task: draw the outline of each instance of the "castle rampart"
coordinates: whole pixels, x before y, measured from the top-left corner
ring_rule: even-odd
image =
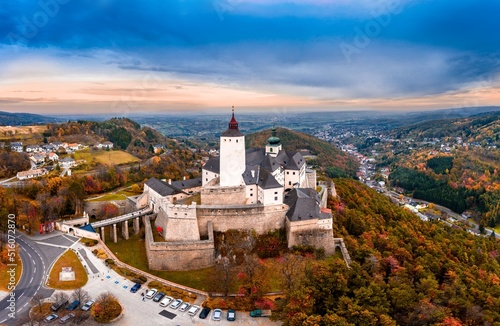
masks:
[[[264,206],[260,204],[252,205],[197,205],[198,228],[202,236],[206,236],[208,233],[207,223],[213,222],[213,230],[219,232],[225,232],[230,229],[254,229],[257,234],[265,234],[271,230],[285,228],[285,221],[284,217],[289,207],[285,204]]]
[[[153,270],[192,270],[212,266],[215,262],[214,252],[215,250],[213,235],[213,230],[210,222],[207,227],[208,240],[188,241],[180,241],[154,242],[151,225],[149,218],[145,216],[144,220],[145,228],[145,242],[149,268]]]

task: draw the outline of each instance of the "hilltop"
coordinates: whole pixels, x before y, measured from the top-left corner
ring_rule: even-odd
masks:
[[[164,136],[152,128],[146,127],[142,127],[136,122],[127,118],[114,118],[101,122],[81,120],[58,124],[49,124],[46,131],[42,134],[50,141],[59,141],[63,139],[68,142],[79,142],[88,145],[93,145],[95,142],[108,140],[112,142],[116,148],[125,150],[131,154],[140,158],[147,158],[153,156],[153,145],[161,145],[165,149],[178,149],[177,142],[169,138]]]
[[[446,119],[432,120],[395,129],[391,134],[396,137],[408,137],[420,140],[425,138],[460,137],[467,142],[482,142],[500,145],[500,112],[488,112],[464,118]]]
[[[346,154],[330,143],[320,140],[313,136],[283,128],[277,128],[277,135],[281,140],[284,149],[292,151],[306,150],[316,157],[307,159],[308,164],[319,168],[325,172],[329,177],[355,177],[358,167],[358,163],[351,157]],[[262,147],[267,144],[267,140],[271,134],[270,130],[265,130],[246,136],[247,148]]]
[[[0,111],[0,126],[9,126],[9,125],[13,126],[28,125],[43,124],[56,122],[61,120],[53,117],[52,117],[35,114],[27,113],[12,113]]]
[[[306,268],[301,268],[299,264],[295,264],[296,275],[285,293],[285,297],[278,305],[278,316],[286,325],[492,325],[500,322],[500,315],[497,308],[500,304],[500,243],[492,238],[477,237],[459,229],[454,229],[435,222],[424,222],[410,212],[391,203],[389,199],[357,181],[346,179],[334,179],[339,198],[330,198],[329,206],[333,211],[334,236],[343,237],[353,261],[348,270],[340,256],[311,262]]]
[[[500,112],[491,112],[463,118],[430,121],[396,129],[388,134],[390,141],[366,148],[367,152],[374,148],[382,153],[380,165],[389,165],[392,171],[389,178],[394,186],[399,186],[412,193],[413,197],[441,204],[459,213],[469,210],[472,214],[481,224],[493,227],[500,222],[500,208],[497,204],[500,200],[500,154],[498,150],[500,146]]]

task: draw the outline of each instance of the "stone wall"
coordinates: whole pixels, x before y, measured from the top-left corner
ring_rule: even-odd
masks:
[[[306,178],[307,182],[306,183],[306,187],[314,189],[316,189],[317,183],[317,177],[316,170],[310,169],[306,169]]]
[[[190,205],[171,205],[167,206],[166,212],[160,211],[154,225],[163,227],[163,236],[166,241],[183,241],[200,240],[200,234],[198,228],[196,209],[196,203],[194,202]]]
[[[207,225],[208,240],[196,241],[154,242],[151,228],[151,224],[148,218],[144,218],[145,230],[145,242],[149,268],[153,270],[190,270],[203,268],[211,266],[215,263],[215,249],[213,235],[213,230],[211,224]]]
[[[201,203],[205,205],[227,205],[227,203],[231,203],[234,205],[242,205],[246,204],[246,188],[243,184],[242,186],[228,187],[207,187],[201,190]]]
[[[230,229],[254,229],[257,234],[265,234],[271,230],[285,228],[285,215],[288,210],[288,206],[284,204],[267,206],[257,204],[255,205],[229,206],[201,205],[197,206],[198,227],[202,236],[207,236],[208,232],[207,226],[208,222],[212,222],[214,231],[221,232],[225,232]]]
[[[290,248],[295,245],[306,245],[324,249],[326,255],[332,255],[335,251],[335,247],[332,229],[324,228],[318,225],[318,219],[314,219],[290,222],[287,218],[286,223],[288,247]]]
[[[112,201],[98,201],[92,202],[86,201],[84,205],[84,210],[91,218],[93,215],[97,218],[102,218],[101,212],[102,208],[107,204],[112,204],[116,206],[118,210],[117,216],[122,215],[128,213],[128,209],[130,208],[130,202],[127,200],[114,200]]]

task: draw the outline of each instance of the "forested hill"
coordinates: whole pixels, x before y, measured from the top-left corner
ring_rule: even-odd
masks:
[[[500,153],[498,149],[500,145],[500,112],[477,115],[465,118],[433,121],[398,129],[393,133],[392,137],[400,139],[413,147],[411,151],[405,149],[392,151],[399,154],[391,154],[391,147],[382,148],[385,157],[390,157],[391,165],[391,171],[390,180],[393,186],[399,186],[412,193],[413,197],[426,200],[443,205],[459,213],[469,210],[474,218],[484,226],[494,227],[500,223],[500,207],[498,203],[500,199]]]
[[[500,146],[500,112],[491,112],[465,118],[453,119],[447,119],[428,121],[395,129],[392,134],[397,138],[412,138],[418,140],[425,138],[462,137],[464,142],[481,142],[496,143]]]
[[[285,325],[497,325],[500,321],[500,243],[492,238],[477,237],[460,230],[453,229],[442,224],[422,221],[411,213],[392,204],[388,198],[356,181],[348,179],[335,179],[339,199],[329,199],[329,204],[333,211],[334,236],[344,238],[353,262],[348,270],[340,257],[314,261],[300,272],[288,290],[280,308],[279,316],[285,320]]]
[[[59,119],[51,117],[36,114],[24,113],[12,113],[0,111],[0,126],[6,126],[10,125],[14,126],[39,124],[50,123],[54,122],[59,121]]]
[[[309,159],[307,164],[320,167],[331,177],[354,177],[359,166],[356,160],[333,145],[312,136],[298,132],[283,128],[277,128],[277,135],[281,140],[283,149],[292,151],[303,150],[309,150],[312,154],[317,156],[316,159]],[[247,148],[262,148],[267,144],[267,140],[271,135],[271,130],[265,130],[246,136]]]
[[[153,146],[157,144],[163,145],[165,148],[176,149],[179,147],[175,141],[169,138],[164,136],[152,128],[146,127],[142,127],[136,122],[127,118],[114,118],[103,122],[89,121],[81,120],[58,124],[49,124],[46,131],[43,135],[50,141],[54,141],[64,139],[83,143],[89,145],[98,140],[108,140],[112,142],[116,148],[123,149],[136,156],[141,158],[145,158],[153,155]]]

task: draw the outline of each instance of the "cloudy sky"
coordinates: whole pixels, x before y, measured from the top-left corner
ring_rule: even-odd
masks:
[[[114,113],[141,111],[218,110],[235,106],[245,110],[266,110],[280,108],[303,110],[423,110],[454,107],[500,105],[500,18],[500,0],[288,0],[135,0],[0,0],[0,110],[43,113]]]

